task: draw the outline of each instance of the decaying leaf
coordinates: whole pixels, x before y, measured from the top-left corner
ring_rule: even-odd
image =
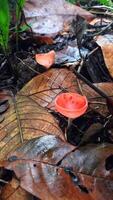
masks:
[[[109,25],[107,24],[111,23],[112,20],[106,18],[102,18],[102,21],[101,18],[97,18],[93,19],[90,23],[92,25],[101,25],[99,24],[104,25]]]
[[[79,183],[80,186],[81,184],[81,190],[87,193],[95,200],[104,200],[109,199],[107,200],[112,200],[113,192],[113,170],[112,172],[113,166],[112,160],[113,158],[113,145],[111,144],[107,144],[95,145],[91,144],[80,148],[74,152],[69,154],[63,161],[61,165],[63,167],[65,167],[69,169],[72,168],[75,173],[77,172],[78,179]]]
[[[11,170],[15,171],[17,178],[20,178],[22,188],[23,188],[35,196],[45,200],[70,200],[68,199],[77,200],[107,200],[105,199],[112,200],[113,192],[113,165],[112,161],[113,157],[113,144],[90,145],[84,146],[74,150],[72,145],[64,143],[60,147],[57,142],[63,143],[57,137],[53,136],[43,136],[43,137],[29,141],[21,147],[17,149],[17,151],[11,154],[8,160],[6,167]],[[60,154],[64,147],[63,155]],[[45,138],[49,137],[47,142]],[[57,143],[54,143],[56,139]],[[13,161],[13,157],[16,158]],[[38,147],[40,147],[38,152]]]
[[[63,157],[65,157],[67,154],[75,149],[75,147],[65,141],[61,140],[60,138],[53,135],[46,135],[44,136],[39,138],[35,138],[25,142],[25,143],[14,152],[8,155],[9,159],[9,161],[12,160],[13,162],[13,158],[12,155],[18,159],[21,159],[26,157],[27,160],[31,159],[35,160],[35,158],[37,162],[41,162],[39,161],[49,164],[53,164],[55,165],[61,161]],[[22,171],[24,170],[23,168]]]
[[[33,37],[36,42],[40,44],[49,44],[50,45],[54,43],[54,39],[53,41],[52,37],[42,36],[35,36]],[[31,38],[30,37],[30,39],[31,39]]]
[[[9,183],[4,186],[1,192],[1,196],[0,197],[1,200],[33,200],[33,196],[24,190],[20,187],[19,182],[17,179],[13,178]]]
[[[56,63],[59,64],[69,62],[69,63],[73,62],[71,63],[75,62],[79,62],[80,58],[81,58],[80,55],[79,50],[76,43],[75,42],[74,40],[73,42],[73,46],[68,45],[70,46],[68,46],[64,49],[58,52],[56,52]],[[82,48],[81,51],[81,55],[85,58],[88,53],[88,50],[84,48]]]
[[[41,107],[35,102],[27,97],[23,96],[17,96],[17,98],[16,99],[12,98],[9,102],[10,103],[10,107],[8,111],[4,114],[5,119],[4,120],[0,125],[0,160],[3,160],[8,153],[14,151],[21,142],[27,140],[44,135],[49,134],[58,135],[62,137],[63,137],[62,133],[57,123],[49,112],[45,109]]]
[[[18,178],[23,179],[23,182],[21,182],[21,186],[25,188],[28,191],[41,199],[48,200],[59,199],[57,200],[63,199],[67,200],[71,197],[72,200],[74,200],[75,196],[75,191],[76,193],[78,192],[76,188],[70,178],[65,172],[65,170],[59,167],[57,167],[57,164],[67,155],[75,149],[75,147],[67,143],[65,143],[58,138],[54,136],[45,136],[38,139],[34,139],[28,142],[20,148],[14,154],[10,155],[9,159],[10,161],[13,156],[18,158],[16,162],[9,162],[9,165],[13,166],[13,170],[18,174]],[[23,163],[22,161],[23,158]]]
[[[96,36],[95,41],[96,39],[97,44],[101,47],[103,54],[105,63],[108,70],[111,76],[113,77],[113,36],[108,34],[107,34],[103,36],[102,35]]]
[[[79,15],[83,17],[88,21],[91,21],[94,17],[91,13],[77,6],[73,5],[69,3],[64,0],[59,0],[55,1],[51,0],[37,0],[39,1],[31,0],[33,1],[27,0],[24,8],[24,12],[26,17],[27,23],[30,24],[34,33],[49,35],[55,35],[60,32],[64,31],[69,30],[69,24],[73,21],[71,20],[76,19],[76,16]]]

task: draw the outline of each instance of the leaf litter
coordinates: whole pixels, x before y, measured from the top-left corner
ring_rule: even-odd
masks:
[[[16,53],[15,59],[24,64],[20,69],[19,77],[22,81],[17,88],[23,88],[15,95],[11,92],[1,91],[0,96],[0,165],[3,168],[15,172],[8,183],[1,170],[0,178],[5,182],[0,189],[2,200],[9,199],[33,199],[38,198],[46,200],[65,199],[80,200],[84,199],[91,200],[112,200],[113,191],[112,188],[113,183],[112,179],[113,159],[113,125],[112,111],[110,102],[106,102],[102,95],[91,88],[92,84],[105,93],[105,95],[112,98],[113,94],[112,73],[112,57],[108,55],[112,48],[111,35],[107,35],[108,47],[102,40],[106,39],[106,35],[102,36],[107,30],[107,34],[112,30],[111,22],[104,19],[96,24],[90,21],[95,17],[87,11],[81,8],[61,0],[57,2],[49,1],[31,1],[27,0],[24,10],[27,22],[32,24],[32,31],[36,34],[32,37],[28,32],[28,37],[20,35],[21,49],[24,45],[24,52],[28,47],[30,54],[25,53],[25,58]],[[88,98],[89,106],[87,111],[83,116],[78,119],[74,120],[66,136],[67,123],[67,119],[57,112],[54,105],[55,99],[61,92],[76,92],[80,93]],[[49,60],[49,65],[50,69],[43,68],[42,65],[48,67],[48,57],[42,57],[43,62],[34,63],[34,56],[45,53],[45,55],[51,50],[56,52],[56,60],[52,59],[51,66]],[[75,70],[90,80],[90,85],[78,78],[75,74]],[[23,58],[32,61],[31,65],[24,63]],[[24,81],[23,78],[27,66],[28,70]],[[55,6],[59,3],[60,9]],[[44,22],[46,17],[47,23]]]

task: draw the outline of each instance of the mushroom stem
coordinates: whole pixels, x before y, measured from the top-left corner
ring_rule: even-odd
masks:
[[[72,120],[72,118],[68,118],[68,120],[67,131],[69,129],[72,123],[73,118]]]

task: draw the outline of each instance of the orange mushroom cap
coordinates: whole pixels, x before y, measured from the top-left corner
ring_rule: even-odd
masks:
[[[88,105],[88,102],[86,96],[83,96],[77,93],[63,93],[59,94],[56,98],[55,103],[56,110],[63,115],[69,118],[76,118],[84,114],[87,109]]]
[[[37,54],[36,53],[35,58],[37,62],[38,63],[43,66],[47,68],[47,69],[51,67],[55,62],[55,51],[53,50],[49,51],[51,52],[45,53]]]

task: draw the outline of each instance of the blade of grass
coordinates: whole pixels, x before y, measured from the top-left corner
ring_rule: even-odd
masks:
[[[8,0],[1,0],[0,3],[0,45],[2,48],[5,54],[7,54],[8,47],[9,35],[9,30],[10,20],[9,7]]]

